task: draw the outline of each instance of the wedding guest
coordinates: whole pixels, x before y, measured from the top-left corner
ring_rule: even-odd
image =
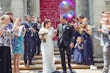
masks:
[[[39,29],[42,27],[41,22],[41,18],[39,16],[37,19],[37,25]]]
[[[75,64],[76,63],[79,64],[83,63],[83,48],[84,50],[83,45],[82,41],[83,43],[82,38],[82,37],[77,37],[77,41],[76,39],[77,43],[75,45],[74,50],[75,48],[73,56],[74,55],[73,59]]]
[[[12,29],[13,27],[14,20],[14,16],[12,12],[7,12],[6,14],[8,15],[10,19],[10,23],[8,24],[8,28]]]
[[[2,17],[1,15],[1,20],[2,24],[1,22],[0,33],[0,73],[12,73],[11,60],[11,56],[10,47],[11,43],[12,31],[7,27],[10,21],[10,19],[8,15],[3,15]]]
[[[38,47],[37,51],[37,55],[40,55],[41,51],[41,46],[40,48],[41,44],[41,41],[38,35],[38,44],[37,49]],[[37,26],[39,30],[40,30],[42,26],[40,17],[38,17],[37,20]]]
[[[80,27],[78,18],[73,19],[75,20],[75,23],[71,26],[73,26],[74,33],[73,31],[75,37],[74,44],[75,46],[77,37],[81,36],[79,32]],[[73,47],[72,52],[74,58],[74,51],[75,49]]]
[[[12,40],[13,41],[12,44],[13,48],[12,46],[13,50],[14,57],[13,60],[13,64],[14,68],[13,69],[13,73],[20,73],[19,68],[19,67],[21,56],[23,53],[23,48],[24,34],[24,27],[25,26],[21,25],[21,19],[17,18],[15,21],[13,28],[14,33],[13,31],[14,35],[14,36]]]
[[[109,28],[108,30],[107,26],[110,25],[109,17],[110,17],[108,14],[104,13],[103,18],[104,19],[102,24],[101,22],[101,26],[98,30],[101,35],[101,41],[100,39],[101,45],[103,48],[103,56],[104,62],[103,73],[109,73],[109,67],[110,63],[109,65],[110,61],[110,38],[109,40],[110,33]]]
[[[32,55],[33,41],[32,36],[33,32],[32,34],[33,27],[32,29],[30,22],[30,17],[31,16],[27,15],[25,17],[25,22],[21,24],[25,26],[26,30],[26,32],[24,38],[24,62],[26,67],[30,67],[31,64],[32,66]]]
[[[31,18],[31,26],[33,29],[32,33],[33,31],[33,37],[32,38],[34,43],[33,44],[33,49],[31,50],[33,50],[32,54],[32,58],[34,58],[34,56],[36,53],[36,49],[39,49],[37,48],[39,45],[38,46],[39,42],[38,44],[39,39],[39,35],[38,34],[39,30],[37,26],[37,23],[35,21],[35,17],[33,15]]]
[[[77,37],[81,36],[79,32],[80,26],[78,18],[75,18],[75,23],[73,24],[74,30],[74,35],[75,37],[74,44],[75,46],[76,42]]]
[[[80,15],[78,16],[79,24],[82,24],[82,22],[84,18],[84,16],[82,15]]]
[[[93,54],[93,41],[91,37],[92,33],[92,29],[90,25],[88,25],[88,19],[86,18],[84,18],[81,25],[80,31],[83,41],[83,45],[84,49],[83,52],[84,57],[83,55],[84,59],[84,64],[86,65],[90,65],[90,69],[96,69],[98,68],[94,65]]]

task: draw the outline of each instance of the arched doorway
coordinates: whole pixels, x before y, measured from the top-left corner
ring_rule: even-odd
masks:
[[[64,15],[68,16],[68,21],[71,22],[75,16],[75,2],[72,0],[40,0],[40,16],[42,21],[44,21],[45,18],[47,18],[51,20],[52,22],[52,26],[55,28],[57,28],[58,22],[59,24],[60,16]]]

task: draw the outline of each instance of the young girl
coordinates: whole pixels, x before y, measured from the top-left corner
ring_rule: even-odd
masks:
[[[73,59],[75,63],[80,64],[83,62],[83,50],[82,37],[77,37],[76,44],[75,44],[74,57]]]

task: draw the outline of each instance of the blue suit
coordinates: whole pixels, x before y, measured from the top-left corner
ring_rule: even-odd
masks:
[[[26,29],[26,32],[24,38],[24,62],[26,65],[28,60],[30,64],[32,61],[32,54],[33,44],[33,40],[31,34],[32,36],[32,33],[30,29],[28,29],[32,26],[28,23],[25,22],[21,25],[24,25]]]
[[[36,48],[39,49],[37,48],[38,46],[39,37],[38,33],[39,29],[37,27],[37,23],[32,23],[31,25],[34,29],[35,30],[37,31],[35,32],[33,32],[33,38],[32,36],[34,44],[33,45],[33,53],[32,57],[34,57],[34,55],[36,52]]]

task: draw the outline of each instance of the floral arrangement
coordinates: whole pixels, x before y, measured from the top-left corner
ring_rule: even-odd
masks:
[[[39,32],[39,35],[43,38],[43,42],[46,42],[45,34],[46,36],[48,34],[48,31],[45,29],[41,29]]]

